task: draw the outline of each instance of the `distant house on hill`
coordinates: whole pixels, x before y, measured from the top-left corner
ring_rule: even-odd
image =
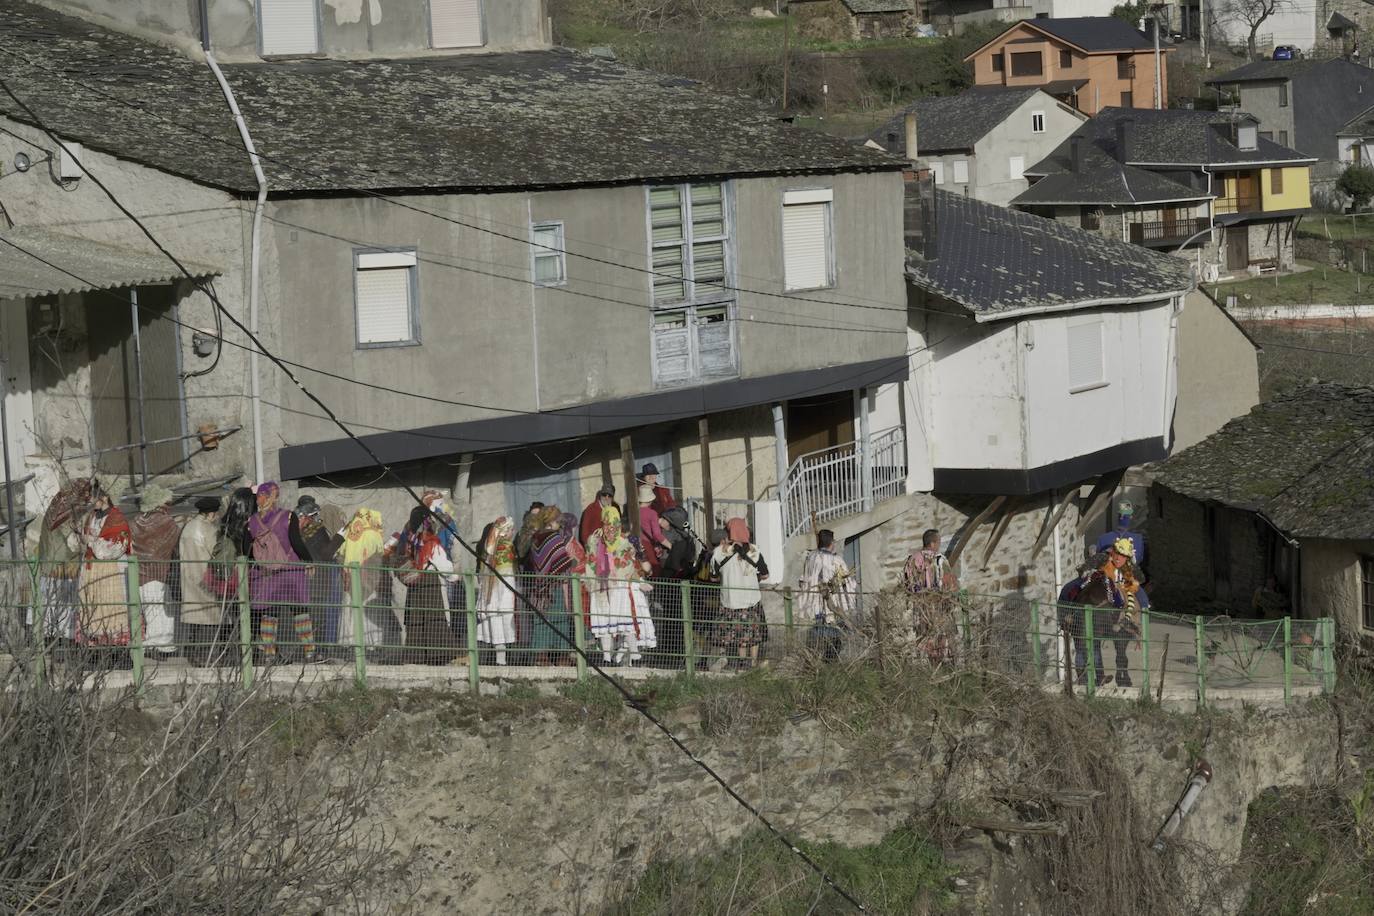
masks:
[[[1294,617],[1334,617],[1346,640],[1374,650],[1374,430],[1374,388],[1319,384],[1259,405],[1203,441],[1158,465],[1152,496],[1150,532],[1152,573],[1160,600],[1176,605],[1211,600],[1248,615],[1256,591],[1273,575]]]
[[[936,186],[1004,207],[1028,187],[1025,169],[1046,157],[1087,119],[1083,114],[1034,87],[973,87],[957,95],[921,98],[871,135],[868,144],[911,158],[931,168]],[[909,147],[905,118],[908,113],[916,114],[916,149]]]
[[[834,16],[847,24],[852,39],[856,40],[906,37],[914,32],[924,0],[790,0],[790,6],[809,12]]]

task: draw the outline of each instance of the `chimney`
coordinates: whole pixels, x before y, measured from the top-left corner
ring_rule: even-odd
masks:
[[[1116,123],[1116,149],[1117,159],[1122,163],[1128,162],[1134,126],[1134,118],[1123,118]]]
[[[904,121],[905,131],[905,154],[907,159],[916,160],[918,153],[917,117],[914,111],[908,111],[905,115]]]
[[[1080,172],[1082,163],[1082,153],[1081,149],[1082,137],[1078,135],[1074,135],[1069,138],[1070,150],[1070,170],[1075,173]]]
[[[938,257],[935,190],[932,173],[929,169],[922,168],[903,171],[904,189],[904,245],[908,255],[931,261]]]

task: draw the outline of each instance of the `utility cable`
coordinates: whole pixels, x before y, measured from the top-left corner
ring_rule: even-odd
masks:
[[[227,319],[246,335],[265,357],[274,363],[309,400],[316,404],[344,434],[367,453],[376,466],[393,479],[432,520],[448,530],[465,551],[543,623],[560,636],[585,663],[622,696],[626,704],[643,716],[670,740],[684,755],[701,769],[781,843],[817,874],[827,885],[858,911],[866,911],[864,905],[849,891],[837,883],[822,866],[796,845],[710,766],[698,756],[659,719],[634,698],[621,682],[609,674],[559,628],[532,602],[460,535],[454,523],[441,517],[424,503],[419,493],[385,463],[319,398],[304,385],[288,366],[267,349],[210,291],[214,303]],[[108,198],[188,280],[194,283],[195,278],[183,263],[155,237],[137,216],[122,203],[96,175],[77,160],[83,170]],[[0,77],[0,88],[33,119],[36,125],[69,155],[71,151],[44,124],[34,111],[15,94],[4,79]]]

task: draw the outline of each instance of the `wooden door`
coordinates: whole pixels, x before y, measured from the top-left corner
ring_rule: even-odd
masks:
[[[1248,240],[1248,227],[1244,225],[1228,227],[1225,231],[1226,236],[1227,268],[1234,271],[1245,270],[1249,263]]]
[[[786,428],[790,463],[806,453],[854,442],[854,397],[852,391],[843,391],[816,397],[796,399],[787,403]]]

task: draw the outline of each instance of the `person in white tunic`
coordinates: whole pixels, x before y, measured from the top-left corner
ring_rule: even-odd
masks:
[[[189,631],[191,644],[186,654],[194,663],[203,664],[212,657],[220,657],[229,643],[230,635],[223,626],[224,610],[230,598],[217,595],[206,584],[215,578],[208,575],[219,536],[218,513],[222,503],[218,497],[202,497],[195,502],[197,514],[186,523],[181,532],[178,550],[180,565],[182,602],[180,618]]]
[[[800,619],[806,623],[834,624],[838,616],[842,623],[854,607],[854,583],[848,566],[834,550],[834,532],[822,529],[817,535],[817,549],[808,552],[803,563],[803,572],[799,585],[797,604]]]
[[[586,547],[588,563],[595,575],[587,582],[591,601],[590,616],[592,633],[602,648],[604,662],[621,665],[631,664],[642,659],[640,649],[656,647],[656,636],[646,594],[652,588],[643,580],[650,564],[639,559],[633,543],[624,533],[619,512],[614,506],[602,509],[602,526],[589,537]]]
[[[496,663],[504,666],[507,662],[506,647],[516,641],[515,622],[515,550],[512,538],[515,523],[508,517],[502,516],[488,526],[479,552],[483,561],[478,570],[487,572],[482,577],[482,593],[479,600],[478,619],[478,642],[496,649]],[[494,575],[487,569],[488,564],[501,576]]]

